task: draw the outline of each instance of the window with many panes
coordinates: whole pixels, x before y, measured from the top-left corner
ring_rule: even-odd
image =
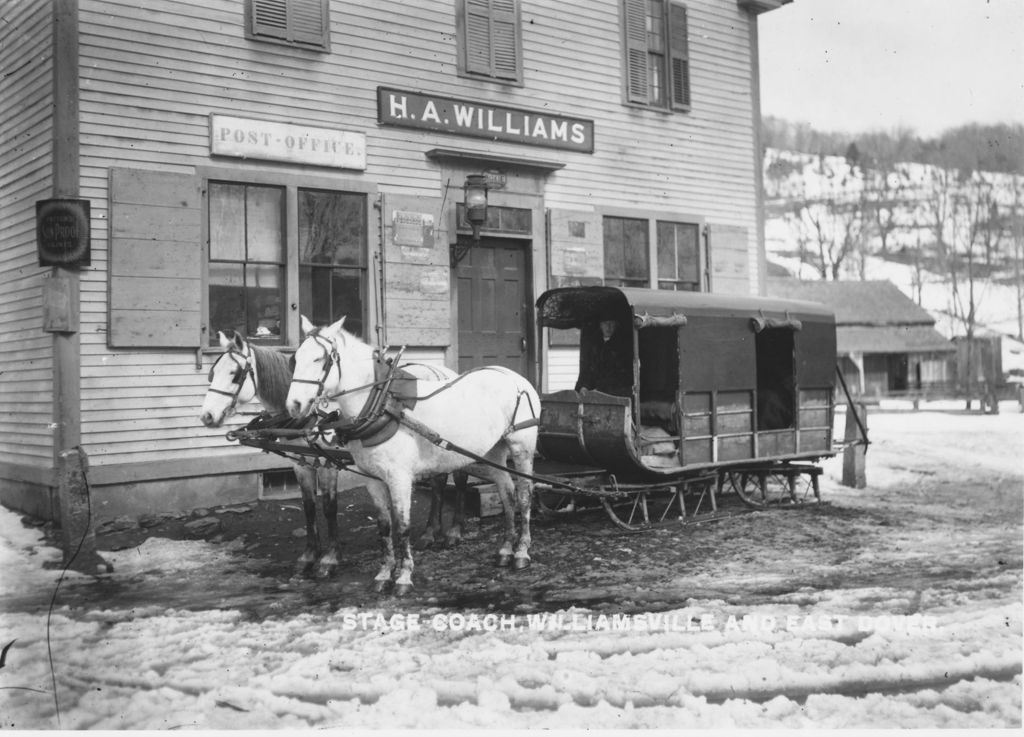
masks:
[[[603,220],[604,274],[604,284],[614,286],[648,286],[650,281],[649,266],[649,245],[648,220],[631,218],[605,216]]]
[[[685,6],[668,0],[623,0],[626,102],[664,109],[686,110],[690,109],[690,75],[687,10]]]
[[[659,220],[656,225],[657,241],[657,284],[659,289],[682,291],[700,291],[699,250],[699,228],[698,224],[663,221]]]
[[[522,83],[522,44],[519,0],[457,0],[458,15],[459,49],[458,70],[461,75],[514,83]]]
[[[208,270],[210,333],[211,346],[216,343],[216,330],[233,329],[257,343],[278,344],[282,342],[282,309],[285,299],[285,243],[284,224],[285,216],[284,189],[279,187],[221,182],[210,182],[209,187],[209,265]]]
[[[247,35],[252,38],[319,50],[329,51],[329,0],[248,0],[246,8],[247,19]]]
[[[288,186],[212,181],[208,183],[208,218],[209,258],[207,274],[209,344],[216,345],[216,331],[233,329],[257,344],[293,344],[297,336],[287,336],[285,305],[293,303],[316,324],[326,324],[346,315],[346,329],[363,337],[367,297],[366,257],[368,240],[367,201],[366,194]],[[288,224],[286,214],[292,207],[297,214],[297,223]],[[298,284],[298,297],[287,294],[287,283]]]
[[[683,291],[701,291],[700,242],[700,227],[698,223],[657,219],[603,216],[604,284],[614,286],[632,286],[647,287],[655,285],[660,289]],[[651,258],[655,259],[653,272],[651,266]]]
[[[298,189],[299,247],[299,301],[301,312],[318,325],[328,324],[345,315],[345,329],[358,335],[363,336],[363,309],[367,302],[365,273],[367,232],[365,195],[330,191]]]

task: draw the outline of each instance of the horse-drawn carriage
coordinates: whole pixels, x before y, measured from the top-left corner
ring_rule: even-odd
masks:
[[[817,303],[619,287],[568,287],[546,291],[537,302],[539,326],[549,329],[551,344],[579,343],[580,378],[575,388],[542,395],[539,453],[546,459],[580,468],[560,470],[560,476],[576,478],[578,486],[593,490],[617,523],[630,528],[702,512],[702,503],[716,510],[716,494],[733,489],[749,506],[789,505],[818,497],[818,459],[832,455],[836,378],[835,315]],[[693,496],[695,508],[686,510],[686,497]],[[657,514],[648,508],[659,499]],[[595,366],[602,361],[620,365]]]
[[[412,556],[408,538],[409,495],[413,478],[472,466],[471,472],[496,482],[505,509],[506,529],[498,560],[521,569],[529,565],[531,499],[545,511],[601,505],[619,526],[637,530],[666,519],[685,519],[716,513],[718,495],[733,490],[748,506],[794,505],[819,498],[817,460],[835,454],[832,436],[836,374],[835,316],[820,305],[794,301],[611,287],[568,287],[548,291],[537,300],[538,324],[554,344],[579,344],[579,378],[574,388],[539,396],[523,377],[500,367],[485,367],[454,377],[409,377],[390,359],[343,329],[343,321],[319,328],[304,324],[306,336],[295,355],[287,389],[278,387],[275,405],[287,409],[275,418],[260,417],[228,438],[294,459],[340,468],[353,464],[369,476],[368,488],[380,512],[379,526],[386,559],[376,581],[383,586],[393,577],[399,590],[411,586]],[[257,393],[260,375],[247,369],[261,354],[237,338],[221,340],[233,362],[223,362],[222,378],[211,368],[211,400],[231,398],[232,406],[250,378]],[[397,562],[392,544],[392,521],[401,547]],[[316,416],[314,409],[326,400],[335,408]],[[534,470],[535,453],[544,471]]]

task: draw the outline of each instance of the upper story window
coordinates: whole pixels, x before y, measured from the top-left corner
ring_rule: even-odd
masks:
[[[460,75],[518,84],[522,84],[522,43],[519,0],[457,0],[457,14],[459,38],[458,69]]]
[[[328,0],[247,0],[247,35],[251,38],[266,40],[312,49],[330,51],[329,30]]]
[[[689,110],[691,102],[687,18],[687,7],[669,0],[623,0],[624,19],[626,88],[626,102],[664,109]]]

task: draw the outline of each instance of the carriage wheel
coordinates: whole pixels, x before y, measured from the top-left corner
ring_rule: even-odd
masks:
[[[630,531],[643,530],[660,523],[680,520],[683,516],[680,491],[675,487],[639,491],[628,496],[613,499],[602,497],[602,503],[608,515],[617,526]]]
[[[784,469],[775,470],[759,469],[722,471],[721,490],[731,488],[747,506],[757,509],[764,509],[794,506],[817,500],[816,489],[811,494],[815,477],[811,473],[806,479],[800,470]]]

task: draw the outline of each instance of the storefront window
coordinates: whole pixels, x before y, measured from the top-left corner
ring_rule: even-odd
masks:
[[[649,244],[648,221],[644,219],[613,217],[603,217],[604,235],[604,259],[605,273],[604,284],[611,286],[649,286],[649,259],[648,252]]]
[[[365,270],[367,231],[365,195],[321,190],[298,189],[299,264],[299,300],[301,312],[315,324],[324,325],[346,316],[345,328],[363,338],[366,303]]]
[[[659,289],[682,291],[699,291],[700,286],[699,267],[699,228],[697,224],[662,221],[657,221],[657,276]]]
[[[216,344],[216,331],[233,329],[256,343],[277,344],[282,342],[282,306],[284,302],[285,267],[284,228],[284,189],[277,187],[211,182],[209,186],[209,268],[208,273],[210,325],[209,338],[211,346]]]

